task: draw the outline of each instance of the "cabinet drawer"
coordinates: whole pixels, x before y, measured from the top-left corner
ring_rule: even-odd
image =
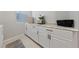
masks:
[[[73,46],[72,41],[65,41],[60,39],[54,38],[53,38],[52,42],[53,41],[51,46],[54,48],[72,48]]]
[[[73,39],[73,32],[71,31],[61,30],[57,29],[53,29],[53,33],[52,36],[60,39],[72,41]]]

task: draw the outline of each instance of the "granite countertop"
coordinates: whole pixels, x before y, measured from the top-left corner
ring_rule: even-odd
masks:
[[[41,26],[53,29],[53,28],[56,29],[64,30],[73,31],[79,31],[79,29],[72,28],[60,26],[51,24],[43,24],[45,25],[41,25]]]
[[[48,28],[52,29],[50,30],[57,29],[64,30],[77,32],[79,31],[79,29],[72,28],[68,27],[58,26],[59,25],[48,23],[50,24],[40,24],[30,23],[33,25],[42,26]]]

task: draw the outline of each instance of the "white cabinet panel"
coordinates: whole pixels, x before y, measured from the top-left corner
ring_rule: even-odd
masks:
[[[31,29],[32,31],[32,39],[34,39],[37,43],[38,41],[38,30],[36,26],[35,25],[31,27],[33,28]]]
[[[26,27],[27,25],[26,30],[26,34],[32,38],[34,40],[38,42],[38,37],[37,30],[38,32],[36,25],[32,24],[27,24]]]
[[[26,34],[30,36],[31,36],[31,31],[32,33],[31,29],[32,29],[30,24],[26,24]]]
[[[70,48],[74,47],[73,44],[73,32],[71,31],[62,30],[58,29],[53,29],[52,38],[52,40],[50,40],[50,47],[53,48]]]
[[[43,46],[48,48],[49,46],[49,44],[48,33],[45,28],[41,27],[39,27],[39,43]]]
[[[26,30],[27,28],[26,33],[26,34],[32,38],[33,40],[37,42],[44,47],[49,48],[47,47],[54,48],[71,48],[78,47],[78,33],[75,33],[72,31],[65,30],[60,28],[61,29],[54,28],[50,28],[44,27],[40,25],[39,26],[35,24],[27,24]]]
[[[54,38],[50,41],[50,47],[53,48],[72,48],[72,46],[73,48],[72,41],[65,41],[60,39]]]
[[[53,29],[53,37],[59,38],[60,39],[72,41],[73,39],[73,32],[71,31],[62,30],[58,29]]]

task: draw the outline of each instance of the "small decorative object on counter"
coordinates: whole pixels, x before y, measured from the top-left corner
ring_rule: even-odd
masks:
[[[45,24],[45,17],[40,15],[38,18],[39,18],[39,20],[38,24]]]
[[[30,23],[34,23],[34,21],[33,17],[28,17],[27,22]]]

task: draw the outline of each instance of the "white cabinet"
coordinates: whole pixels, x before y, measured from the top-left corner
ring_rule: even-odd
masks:
[[[30,36],[32,35],[32,25],[30,24],[26,24],[26,34]]]
[[[26,24],[26,34],[34,40],[38,42],[38,33],[37,26],[33,24],[34,25],[30,24]]]
[[[57,29],[53,29],[53,36],[60,39],[65,40],[72,41],[73,39],[73,33],[74,32],[65,30]]]
[[[49,36],[48,32],[44,27],[38,26],[34,24],[26,24],[26,34],[30,37],[35,41],[37,42],[44,47],[49,47],[49,42],[50,40],[49,38],[50,34]]]
[[[55,27],[50,28],[39,25],[35,24],[26,24],[26,34],[29,36],[35,41],[41,45],[46,48],[50,47],[51,48],[74,48],[79,47],[79,31],[75,30],[70,28],[71,29],[67,28],[63,28],[63,30],[61,27],[57,27],[53,28]]]
[[[44,47],[48,48],[49,46],[49,42],[50,40],[48,38],[48,34],[47,30],[43,27],[39,27],[39,35],[38,33],[39,37],[39,43]]]
[[[32,38],[33,39],[37,42],[38,42],[38,30],[37,26],[33,25],[31,31],[32,29],[32,36],[31,34]]]
[[[50,40],[50,47],[53,48],[73,48],[74,47],[73,44],[73,32],[71,31],[62,30],[58,29],[53,29],[52,40]]]
[[[51,45],[49,46],[52,48],[72,48],[73,47],[72,44],[73,44],[72,41],[65,41],[57,38],[53,38],[50,42]]]

